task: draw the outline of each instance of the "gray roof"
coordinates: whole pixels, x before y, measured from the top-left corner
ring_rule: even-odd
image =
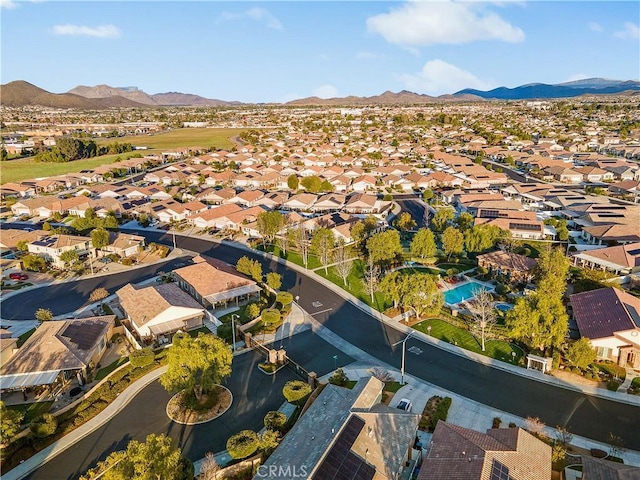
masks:
[[[570,295],[570,301],[575,319],[581,336],[591,339],[595,339],[611,337],[614,333],[640,327],[640,299],[618,289],[609,287]]]

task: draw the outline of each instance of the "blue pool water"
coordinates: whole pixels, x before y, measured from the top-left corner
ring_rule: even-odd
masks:
[[[512,309],[513,307],[513,305],[505,303],[500,303],[496,305],[496,309],[501,310],[499,311],[505,312]]]
[[[484,285],[474,281],[469,282],[464,284],[456,287],[450,290],[444,292],[444,298],[446,303],[452,305],[460,303],[460,302],[469,300],[474,297],[474,293],[480,290],[490,290]]]

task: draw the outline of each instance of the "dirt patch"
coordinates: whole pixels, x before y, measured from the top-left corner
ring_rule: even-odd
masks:
[[[227,388],[217,384],[212,395],[203,395],[200,403],[205,408],[197,409],[191,409],[185,406],[186,391],[179,392],[169,400],[166,411],[169,418],[177,423],[186,424],[198,424],[213,420],[227,411],[232,402],[232,394]]]
[[[600,388],[607,388],[606,382],[601,382],[583,377],[583,376],[568,371],[562,370],[554,370],[552,373],[553,376],[559,379],[572,383],[576,383],[582,385],[595,387]]]

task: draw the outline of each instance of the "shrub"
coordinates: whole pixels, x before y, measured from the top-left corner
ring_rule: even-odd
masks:
[[[300,404],[304,402],[311,392],[311,386],[303,381],[298,380],[294,380],[286,383],[283,389],[283,395],[288,402],[294,404]]]
[[[497,429],[495,428],[500,428],[502,421],[500,417],[494,417],[492,423],[492,428]]]
[[[126,266],[130,266],[134,264],[133,259],[126,257],[121,260],[121,264]]]
[[[131,364],[134,368],[144,367],[153,363],[155,359],[155,354],[151,348],[142,348],[144,349],[134,351],[129,355],[129,359]]]
[[[264,425],[267,430],[281,431],[287,423],[286,415],[281,412],[277,411],[269,411],[264,418]]]
[[[348,381],[348,378],[342,368],[338,368],[334,373],[329,379],[329,382],[334,385],[342,386],[346,386]]]
[[[226,448],[230,456],[235,459],[243,459],[251,455],[257,451],[260,445],[260,440],[257,433],[251,430],[244,430],[230,437],[227,441]]]
[[[552,369],[557,370],[560,366],[561,361],[561,357],[560,352],[556,351],[554,351],[552,355]]]
[[[281,315],[279,310],[272,308],[267,308],[262,311],[261,316],[262,323],[266,326],[270,326],[275,324],[279,322],[281,318]]]
[[[252,303],[246,306],[246,313],[249,318],[253,319],[257,318],[260,314],[260,308],[258,304],[256,303]]]
[[[611,379],[607,381],[607,389],[611,391],[617,391],[620,386],[622,383],[621,381],[613,379]]]
[[[440,401],[433,416],[431,417],[430,426],[431,431],[434,430],[439,420],[446,421],[448,415],[448,411],[451,405],[452,400],[450,397],[446,397]]]
[[[29,427],[33,435],[37,438],[43,438],[53,434],[56,430],[57,426],[57,419],[52,414],[46,413],[37,417],[32,420]]]
[[[276,298],[276,302],[280,303],[283,306],[290,305],[293,301],[293,296],[290,292],[282,291],[278,292]]]

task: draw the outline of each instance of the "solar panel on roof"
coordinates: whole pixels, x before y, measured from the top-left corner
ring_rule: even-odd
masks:
[[[625,305],[636,327],[640,327],[640,315],[638,311],[636,310],[634,306],[625,303]]]
[[[78,346],[79,349],[88,350],[93,347],[102,333],[104,328],[104,324],[96,322],[71,322],[64,330],[61,335]]]
[[[492,465],[490,480],[512,480],[512,478],[509,474],[509,468],[504,465],[500,462],[494,459]]]
[[[628,251],[629,254],[634,256],[639,255],[640,255],[640,249],[636,249]]]

